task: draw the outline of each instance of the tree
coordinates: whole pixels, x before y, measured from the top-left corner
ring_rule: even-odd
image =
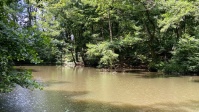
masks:
[[[199,40],[193,37],[191,37],[188,35],[183,35],[183,38],[181,38],[176,47],[174,51],[173,52],[173,56],[171,60],[167,64],[164,70],[167,73],[179,73],[183,74],[194,73],[199,73],[199,62],[198,64],[199,58]]]
[[[127,66],[132,67],[143,66],[147,67],[149,71],[156,71],[169,68],[166,64],[171,65],[174,61],[176,64],[179,60],[184,61],[179,57],[183,54],[178,52],[185,48],[181,44],[183,39],[188,38],[196,41],[199,35],[198,18],[198,0],[168,0],[170,1],[161,0],[157,1],[153,0],[138,0],[134,1],[128,0],[96,0],[92,1],[86,0],[52,0],[46,1],[36,0],[26,0],[25,5],[19,5],[19,3],[12,1],[1,2],[8,5],[3,5],[1,15],[2,25],[6,26],[4,30],[12,27],[26,34],[20,34],[23,38],[21,41],[26,41],[28,45],[22,45],[25,46],[33,52],[29,53],[38,54],[33,57],[39,56],[45,62],[51,62],[56,60],[57,62],[62,63],[64,58],[71,59],[76,64],[82,59],[85,65],[98,66],[110,68]],[[194,72],[197,67],[196,60],[198,59],[192,55],[196,55],[198,51],[192,54],[184,57],[193,57],[189,61],[194,67]],[[189,49],[190,46],[196,46],[197,42],[192,44],[187,44],[186,49]],[[193,72],[188,66],[185,71]],[[13,3],[18,4],[17,6],[12,5]],[[184,52],[189,53],[188,51],[184,50]],[[27,13],[24,17],[23,13]],[[22,24],[18,24],[19,20]],[[72,41],[70,37],[74,37]],[[25,57],[23,60],[29,58]],[[8,11],[2,11],[6,9]],[[3,32],[2,35],[6,35]]]
[[[18,20],[20,15],[19,14],[24,10],[24,6],[18,2],[14,1],[7,0],[1,1],[0,2],[1,6],[0,7],[1,16],[0,17],[0,92],[8,92],[12,90],[16,85],[16,84],[27,88],[36,88],[40,87],[38,83],[32,79],[31,71],[25,70],[18,70],[13,67],[15,61],[29,60],[33,63],[37,63],[41,62],[40,57],[39,59],[38,54],[35,46],[38,46],[38,41],[42,42],[47,44],[44,38],[42,40],[42,37],[39,30],[35,28],[28,25],[29,28],[28,28],[24,26],[19,22],[23,22],[26,20]],[[36,38],[39,36],[41,38]]]
[[[159,22],[159,26],[161,29],[160,31],[164,34],[170,34],[170,36],[173,41],[170,42],[166,45],[170,44],[172,53],[172,59],[167,62],[166,63],[164,71],[168,73],[183,73],[183,74],[192,72],[196,73],[198,72],[197,65],[197,57],[198,52],[197,48],[198,30],[198,1],[196,0],[192,1],[184,0],[175,1],[177,0],[172,0],[168,1],[164,1],[158,2],[163,10],[165,11],[161,15],[161,17],[158,22]]]

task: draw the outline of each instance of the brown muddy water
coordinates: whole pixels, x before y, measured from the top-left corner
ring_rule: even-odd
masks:
[[[23,66],[23,68],[29,69],[33,70],[34,79],[35,79],[44,85],[44,90],[36,90],[32,91],[18,87],[14,91],[10,93],[4,94],[0,94],[0,112],[199,112],[199,76],[168,77],[167,78],[161,77],[142,77],[144,75],[154,74],[152,73],[143,72],[129,73],[101,72],[100,70],[92,68],[74,68],[55,66]]]

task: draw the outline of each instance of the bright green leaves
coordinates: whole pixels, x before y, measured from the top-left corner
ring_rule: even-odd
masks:
[[[129,34],[124,37],[126,38],[122,38],[118,40],[112,41],[114,42],[104,41],[97,44],[87,44],[88,49],[86,54],[90,57],[88,58],[98,58],[100,59],[98,63],[99,63],[100,67],[101,66],[113,67],[119,60],[119,56],[121,57],[125,54],[120,54],[124,51],[125,53],[125,49],[126,49],[130,48],[131,50],[135,47],[139,45],[137,44],[141,44],[143,43],[142,39],[137,37],[133,37],[133,36]],[[135,56],[137,59],[142,55],[134,53],[134,54],[133,53],[129,55],[134,55],[135,54]]]
[[[168,28],[175,28],[179,26],[181,22],[185,20],[185,16],[187,16],[194,15],[195,13],[198,9],[198,8],[195,4],[195,2],[191,2],[186,0],[177,0],[179,1],[173,0],[167,0],[169,1],[162,0],[162,2],[158,2],[160,6],[164,9],[165,13],[163,14],[162,15],[163,19],[159,21],[159,25],[161,28],[161,32],[165,32]]]
[[[90,58],[95,57],[99,57],[100,59],[99,64],[104,65],[110,67],[114,66],[113,65],[117,60],[119,55],[114,52],[115,47],[114,43],[107,42],[103,42],[96,45],[92,44],[87,44],[88,49],[87,53]]]
[[[129,34],[125,36],[125,38],[121,40],[120,44],[125,47],[126,46],[133,46],[134,45],[142,42],[142,39],[138,37],[136,37],[140,34],[138,33],[139,32],[135,33],[135,37],[133,37],[133,36]]]
[[[110,65],[108,66],[112,67],[114,63],[117,59],[119,55],[113,52],[113,50],[105,50],[102,52],[103,56],[100,60],[100,64],[101,63],[105,65]]]

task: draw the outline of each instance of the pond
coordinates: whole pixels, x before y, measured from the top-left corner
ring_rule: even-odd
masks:
[[[5,94],[0,94],[0,112],[199,112],[199,77],[197,76],[169,77],[165,78],[161,77],[142,77],[148,74],[155,74],[153,73],[142,72],[128,73],[102,72],[98,69],[82,67],[78,67],[74,68],[57,66],[21,66],[24,68],[33,70],[34,79],[43,84],[45,90],[36,90],[32,91],[17,86],[13,92]]]

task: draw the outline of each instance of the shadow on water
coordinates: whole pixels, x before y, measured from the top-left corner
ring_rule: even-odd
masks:
[[[122,72],[127,73],[131,73],[135,76],[137,76],[137,78],[164,78],[177,77],[181,77],[184,75],[176,74],[165,74],[161,72],[150,72],[146,69],[126,69],[122,71],[120,70],[119,70],[117,71],[116,69],[117,73],[119,71],[119,73]]]
[[[65,84],[70,83],[72,82],[65,81],[61,81],[51,80],[53,81],[48,81],[44,83],[41,81],[36,81],[39,82],[42,86],[47,87],[58,84]]]
[[[47,90],[39,91],[40,90],[31,91],[18,87],[16,90],[10,93],[6,94],[0,94],[0,112],[187,112],[180,108],[176,109],[171,109],[170,105],[175,106],[175,104],[169,104],[171,103],[165,104],[157,104],[146,106],[136,106],[123,104],[119,102],[112,102],[108,103],[90,100],[85,101],[81,100],[77,100],[73,98],[75,97],[84,95],[89,94],[89,91],[45,91]],[[196,102],[190,102],[194,104],[199,104],[199,102],[194,101]],[[159,107],[153,106],[155,105],[159,105]]]
[[[129,69],[131,70],[127,70],[124,72],[129,73],[138,73],[149,72],[145,69]]]
[[[199,101],[195,101],[189,100],[191,101],[176,103],[170,103],[172,102],[165,103],[161,103],[150,105],[153,107],[157,109],[161,109],[156,112],[160,112],[158,111],[163,112],[198,112],[199,108],[198,110],[199,105]]]
[[[145,69],[98,69],[100,73],[101,72],[111,72],[124,73],[131,73],[142,74],[144,72],[149,72]]]
[[[21,71],[27,70],[33,72],[40,72],[38,70],[34,69],[28,69],[20,68],[16,68],[14,69],[20,72]]]
[[[199,80],[193,80],[193,82],[199,83]]]
[[[199,79],[192,79],[192,76],[190,79],[192,82],[199,83]]]
[[[137,76],[141,76],[138,78],[165,78],[178,77],[182,77],[182,75],[173,75],[161,73],[155,72],[148,72],[147,74],[139,75]]]

